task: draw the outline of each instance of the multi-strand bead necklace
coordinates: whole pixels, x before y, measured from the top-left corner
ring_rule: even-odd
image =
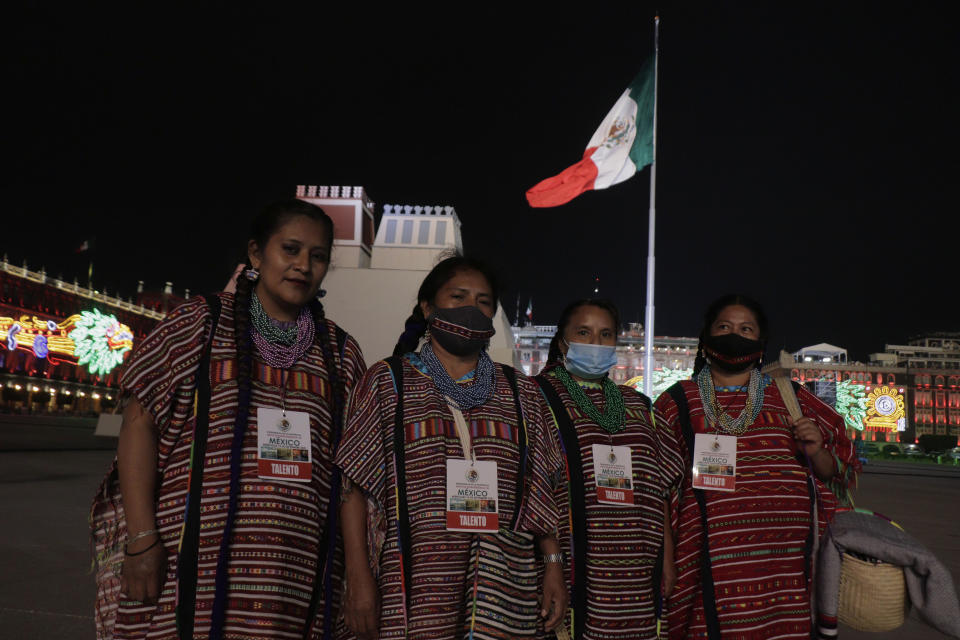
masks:
[[[756,369],[751,370],[749,382],[747,386],[747,396],[744,408],[736,418],[731,418],[717,400],[714,384],[709,365],[705,365],[697,375],[697,381],[705,415],[709,424],[714,424],[720,430],[730,435],[740,436],[754,422],[762,407],[764,398],[763,375]]]
[[[431,345],[428,341],[421,349],[420,357],[427,368],[437,389],[444,395],[454,400],[463,412],[486,403],[492,397],[494,389],[495,369],[493,362],[485,350],[480,350],[472,385],[459,385],[453,381],[433,351]]]
[[[615,383],[605,376],[602,380],[601,384],[605,400],[605,411],[601,413],[579,385],[570,375],[563,366],[558,366],[552,372],[562,383],[579,409],[597,424],[611,434],[617,433],[625,427],[625,407],[621,391]]]
[[[252,339],[263,360],[272,368],[288,369],[308,351],[314,340],[315,334],[315,325],[313,317],[308,307],[304,306],[301,310],[296,321],[288,326],[279,325],[268,316],[255,292],[251,292],[250,314],[252,329]]]

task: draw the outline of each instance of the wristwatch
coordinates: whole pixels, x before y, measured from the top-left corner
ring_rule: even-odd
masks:
[[[562,553],[552,553],[543,555],[543,560],[545,564],[553,563],[564,564],[564,557]]]

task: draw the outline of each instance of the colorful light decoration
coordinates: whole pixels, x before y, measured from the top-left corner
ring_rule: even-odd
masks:
[[[847,379],[836,383],[836,394],[835,409],[842,416],[847,427],[862,431],[864,427],[864,421],[866,417],[868,400],[865,393],[863,385],[852,382]]]
[[[76,357],[78,365],[85,365],[92,375],[106,375],[121,363],[133,345],[133,336],[130,327],[119,322],[115,316],[102,313],[97,309],[72,315],[60,323],[50,320],[43,320],[25,315],[17,319],[9,317],[0,317],[0,340],[5,340],[8,350],[19,348],[32,351],[37,358],[58,362],[56,356]]]
[[[37,335],[34,339],[32,347],[34,354],[39,358],[46,358],[49,353],[48,341],[45,335]]]
[[[126,353],[132,349],[132,332],[128,326],[119,322],[115,316],[101,313],[97,308],[92,311],[84,311],[80,313],[81,318],[76,323],[76,328],[68,335],[75,345],[75,355],[78,360],[78,365],[85,364],[91,373],[105,375],[122,362]]]
[[[694,373],[692,368],[685,369],[654,369],[652,376],[652,396],[654,400],[669,387],[679,381],[690,379]],[[624,384],[643,392],[643,376],[639,375],[627,380]]]
[[[905,418],[904,399],[895,388],[885,385],[874,388],[867,397],[866,425],[872,429],[879,430],[897,430],[901,431],[905,429]]]

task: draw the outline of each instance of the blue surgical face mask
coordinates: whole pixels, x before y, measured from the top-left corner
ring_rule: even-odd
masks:
[[[600,345],[576,342],[567,342],[568,350],[564,360],[564,365],[568,372],[581,378],[590,380],[602,378],[617,362],[616,347],[612,345]]]

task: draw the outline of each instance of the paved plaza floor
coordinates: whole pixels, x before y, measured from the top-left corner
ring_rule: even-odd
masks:
[[[87,517],[91,498],[113,456],[110,451],[33,451],[25,452],[0,452],[0,503],[5,513],[0,531],[0,638],[14,640],[94,638],[92,607],[95,590],[91,573],[87,531]],[[960,591],[960,527],[956,515],[960,499],[960,473],[944,469],[933,476],[916,475],[914,466],[874,464],[867,467],[858,492],[857,504],[892,517],[926,545],[948,566]],[[945,638],[912,617],[901,629],[879,635],[842,629],[840,637],[846,640],[921,640]]]

